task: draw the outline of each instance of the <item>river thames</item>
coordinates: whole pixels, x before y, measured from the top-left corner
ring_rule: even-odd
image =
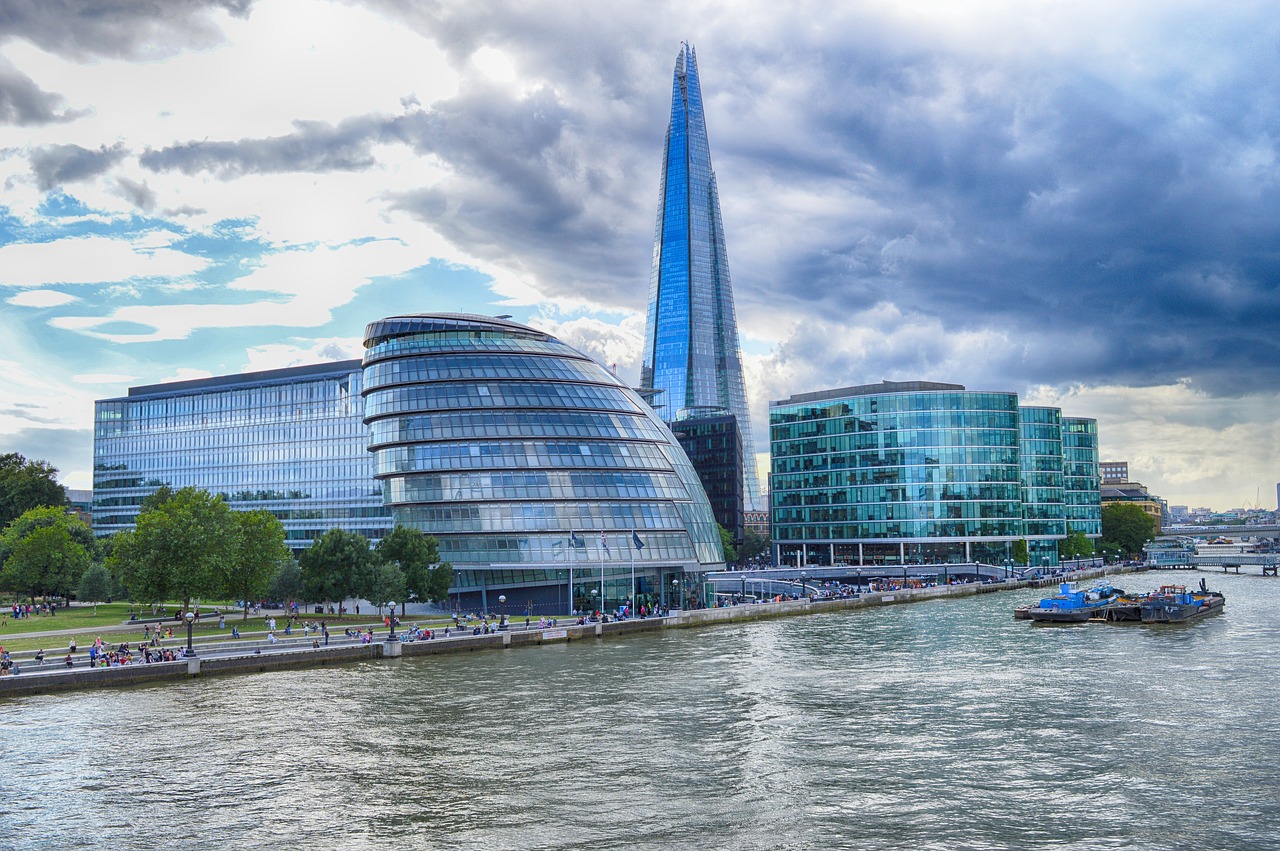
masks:
[[[1043,593],[1023,591],[516,650],[409,659],[0,701],[4,733],[0,847],[115,848],[861,848],[1275,848],[1280,840],[1280,719],[1280,578],[1152,573],[1117,577],[1120,586],[1142,591],[1168,580],[1193,584],[1202,576],[1228,596],[1226,614],[1180,626],[1105,625],[1041,626],[1011,619],[1011,609]]]

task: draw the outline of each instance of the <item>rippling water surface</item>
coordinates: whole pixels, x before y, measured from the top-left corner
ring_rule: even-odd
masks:
[[[1011,619],[1011,608],[1040,594],[1020,592],[539,648],[200,680],[170,685],[0,701],[4,761],[0,781],[0,847],[117,848],[621,848],[626,847],[835,848],[1226,848],[1275,847],[1280,840],[1278,691],[1280,668],[1280,578],[1210,576],[1228,597],[1226,614],[1184,626],[1097,625],[1042,627]],[[1122,577],[1135,590],[1196,576],[1148,574]]]

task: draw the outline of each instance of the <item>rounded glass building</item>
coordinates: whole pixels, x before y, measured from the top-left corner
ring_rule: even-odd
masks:
[[[702,571],[722,568],[724,559],[712,510],[690,462],[665,424],[635,392],[597,362],[548,334],[505,319],[455,314],[391,316],[366,327],[363,392],[370,447],[385,501],[396,521],[438,538],[442,558],[455,566],[454,605],[516,615],[616,608],[630,598],[636,604],[683,605]]]

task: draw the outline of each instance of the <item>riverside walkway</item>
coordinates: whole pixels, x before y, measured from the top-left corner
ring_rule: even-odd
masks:
[[[362,661],[504,649],[586,639],[614,637],[673,628],[687,628],[866,607],[908,603],[1020,589],[1053,586],[1064,580],[1077,581],[1141,569],[1139,567],[1090,568],[1055,577],[911,588],[824,597],[816,595],[799,599],[670,612],[669,616],[569,624],[552,627],[511,623],[507,629],[478,635],[463,627],[445,637],[443,628],[432,632],[438,637],[411,641],[389,640],[386,632],[368,642],[331,631],[328,645],[315,634],[285,636],[272,644],[263,633],[245,634],[239,639],[200,640],[194,644],[195,655],[172,661],[130,664],[106,668],[90,667],[82,650],[71,668],[63,664],[64,650],[47,654],[43,666],[30,662],[31,652],[13,654],[21,664],[21,674],[0,677],[0,698],[99,687],[134,685],[220,674],[252,673],[289,668],[327,666]],[[170,650],[187,646],[175,636],[163,642]],[[112,634],[118,636],[121,629],[138,632],[135,625],[125,625]],[[73,630],[49,634],[66,639]]]

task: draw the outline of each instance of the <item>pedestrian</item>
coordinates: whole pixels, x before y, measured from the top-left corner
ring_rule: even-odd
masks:
[[[321,628],[323,636],[324,643],[325,647],[329,645],[329,633],[326,622],[321,622]]]

